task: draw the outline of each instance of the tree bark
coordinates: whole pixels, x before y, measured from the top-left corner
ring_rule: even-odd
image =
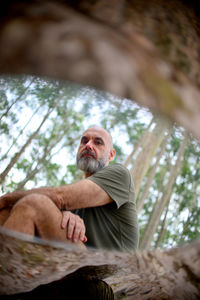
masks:
[[[52,284],[46,286],[46,293],[51,290],[51,286],[58,290],[58,282],[54,282],[61,279],[59,290],[63,287],[67,286],[67,280],[71,278],[88,280],[93,279],[103,280],[112,287],[114,293],[117,299],[152,300],[162,299],[179,300],[195,300],[199,299],[200,293],[199,287],[200,273],[200,242],[198,242],[175,249],[163,251],[127,253],[91,249],[84,251],[68,243],[63,244],[39,239],[33,240],[27,236],[0,228],[0,260],[1,264],[0,273],[0,295],[11,295],[30,291],[40,285],[44,289],[45,285],[52,282]]]

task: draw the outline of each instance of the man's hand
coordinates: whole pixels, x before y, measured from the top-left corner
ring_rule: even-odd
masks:
[[[68,211],[64,211],[63,214],[62,222],[61,227],[62,229],[66,229],[67,235],[66,233],[67,238],[72,240],[75,243],[80,240],[81,241],[85,243],[87,241],[87,237],[85,235],[86,230],[84,222],[79,216]]]

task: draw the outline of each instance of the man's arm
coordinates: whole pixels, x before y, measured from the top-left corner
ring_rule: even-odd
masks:
[[[20,191],[16,191],[9,193],[6,194],[0,197],[0,209],[6,208],[7,207],[11,207],[19,200],[25,196],[30,194],[35,193],[42,194],[48,196],[61,210],[62,206],[62,201],[59,197],[56,192],[56,187],[43,187],[39,188],[35,188],[30,190]]]
[[[113,201],[107,193],[100,187],[95,183],[89,180],[86,179],[72,184],[71,185],[63,186],[57,188],[57,194],[59,198],[62,203],[62,208],[69,210],[79,209],[84,208],[102,206],[112,202]]]
[[[109,203],[113,201],[107,193],[103,189],[93,182],[86,179],[69,185],[57,187],[46,187],[36,188],[31,190],[21,191],[17,191],[10,193],[4,195],[0,197],[0,209],[6,207],[13,206],[18,200],[27,195],[33,193],[37,193],[42,194],[47,196],[56,204],[59,209],[63,209],[70,210],[91,207],[101,206]]]

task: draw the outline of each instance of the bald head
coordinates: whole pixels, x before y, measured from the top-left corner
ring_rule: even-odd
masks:
[[[97,131],[95,132],[103,133],[106,137],[106,139],[110,147],[111,150],[113,147],[113,142],[111,134],[106,130],[103,128],[99,126],[92,126],[90,127],[86,130],[85,131],[83,134],[83,135],[87,132],[93,130]]]
[[[102,128],[98,126],[93,126],[84,131],[82,136],[80,144],[77,155],[77,165],[80,169],[84,171],[87,177],[103,168],[103,167],[108,165],[113,158],[115,154],[115,150],[113,149],[113,145],[112,138],[109,132]]]

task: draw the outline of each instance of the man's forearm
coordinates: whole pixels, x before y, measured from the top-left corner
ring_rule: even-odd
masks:
[[[92,207],[101,206],[109,203],[113,201],[106,192],[102,189],[96,184],[89,180],[85,179],[78,182],[68,185],[57,187],[56,190],[57,198],[59,199],[59,203],[61,203],[61,207],[66,209],[67,210],[71,210]]]
[[[113,201],[106,192],[93,182],[89,180],[85,179],[75,183],[68,185],[56,187],[42,187],[24,191],[16,191],[12,193],[9,193],[1,197],[0,198],[0,209],[5,207],[12,206],[20,199],[27,195],[35,193],[45,195],[51,199],[56,205],[60,209],[64,209],[69,210],[85,208],[90,207],[101,206],[109,203]]]

